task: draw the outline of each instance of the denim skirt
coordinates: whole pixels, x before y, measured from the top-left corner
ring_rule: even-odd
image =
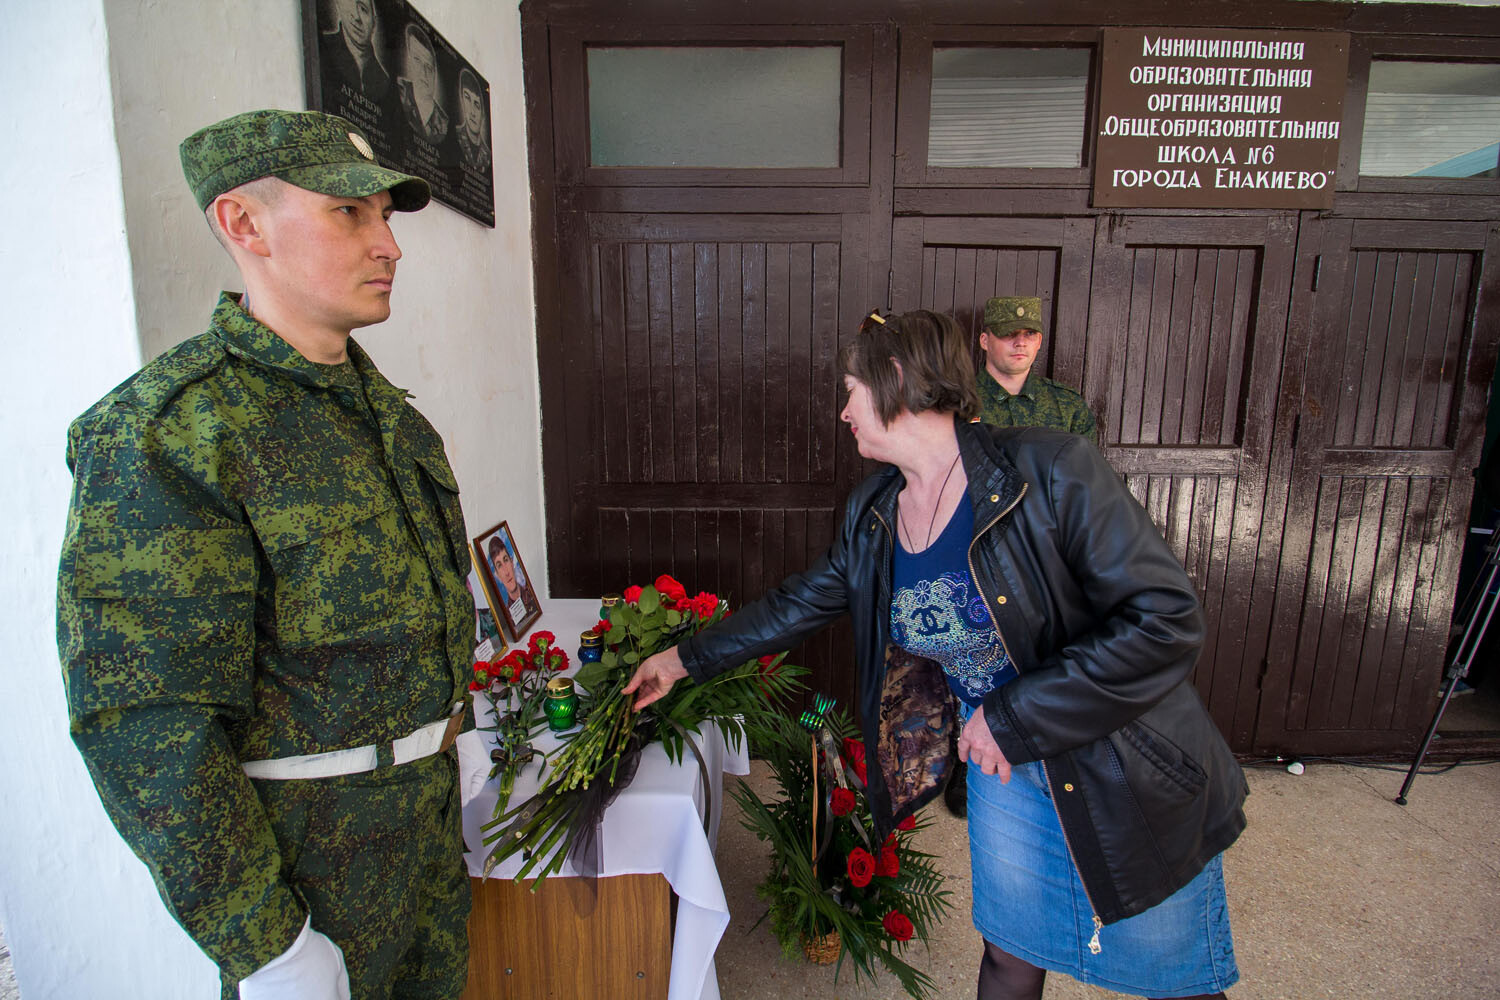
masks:
[[[1154,908],[1099,929],[1097,954],[1088,947],[1094,935],[1093,912],[1071,858],[1039,762],[1014,766],[1009,784],[971,767],[968,776],[968,816],[973,888],[973,923],[986,941],[1045,970],[1068,973],[1083,982],[1122,993],[1154,997],[1179,997],[1220,992],[1238,980],[1226,902],[1221,857],[1216,857],[1192,881]]]

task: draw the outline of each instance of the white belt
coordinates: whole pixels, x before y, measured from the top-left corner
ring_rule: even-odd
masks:
[[[243,770],[251,778],[276,780],[324,778],[372,771],[383,765],[398,765],[427,757],[446,750],[455,740],[463,718],[464,702],[458,702],[454,706],[448,719],[433,722],[385,745],[372,745],[314,754],[244,762]],[[388,746],[389,760],[381,761],[382,751]]]

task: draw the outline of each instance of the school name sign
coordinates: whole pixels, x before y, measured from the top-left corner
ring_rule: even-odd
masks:
[[[1102,43],[1093,199],[1096,207],[1151,207],[1318,209],[1332,206],[1350,39],[1346,33],[1318,32],[1142,29],[1106,29]]]

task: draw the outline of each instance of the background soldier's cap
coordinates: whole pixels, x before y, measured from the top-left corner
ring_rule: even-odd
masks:
[[[1023,328],[1045,333],[1040,297],[1006,297],[994,297],[987,300],[984,311],[984,329],[997,337],[1006,337]]]
[[[206,208],[217,196],[243,184],[272,175],[309,191],[341,197],[365,197],[389,189],[396,211],[416,211],[429,203],[430,189],[426,180],[379,166],[366,137],[354,125],[340,117],[313,111],[260,110],[240,114],[199,130],[181,143],[180,154],[184,174],[201,210]]]

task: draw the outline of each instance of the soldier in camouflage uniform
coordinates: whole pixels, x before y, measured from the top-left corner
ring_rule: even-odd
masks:
[[[466,980],[468,900],[453,750],[471,655],[474,608],[464,582],[470,561],[457,487],[438,434],[348,336],[351,329],[385,320],[398,250],[387,222],[391,211],[416,211],[429,201],[426,182],[377,166],[364,136],[342,118],[261,110],[198,131],[181,145],[185,175],[215,234],[238,264],[247,294],[222,294],[206,332],[165,353],[106,396],[70,427],[67,458],[75,480],[59,574],[58,629],[73,734],[112,822],[151,872],[170,912],[220,968],[225,998],[458,997]]]
[[[986,303],[979,343],[986,361],[975,377],[981,404],[981,421],[997,426],[1039,426],[1080,434],[1097,446],[1098,436],[1094,417],[1080,393],[1031,371],[1045,332],[1041,300],[1036,297],[991,297]],[[943,797],[946,806],[955,816],[965,816],[967,765],[960,762],[953,771]]]
[[[1094,416],[1079,393],[1031,371],[1045,331],[1039,297],[997,297],[987,300],[979,342],[986,363],[977,376],[983,422],[998,426],[1035,426],[1052,428],[1082,435],[1097,446],[1098,438]]]

